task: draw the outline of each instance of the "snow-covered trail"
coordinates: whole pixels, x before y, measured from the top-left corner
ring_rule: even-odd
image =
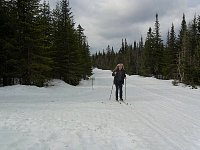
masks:
[[[111,90],[113,78],[110,71],[106,71],[94,69],[94,88],[92,91],[91,80],[87,81],[82,81],[80,85],[76,87],[70,86],[58,80],[53,81],[55,86],[44,88],[40,88],[29,86],[16,86],[0,88],[0,149],[3,150],[97,150],[189,150],[200,150],[200,89],[192,90],[188,88],[180,86],[176,87],[171,85],[171,81],[163,81],[152,78],[147,78],[136,76],[127,76],[127,102],[131,105],[120,104],[114,101],[114,90],[110,102],[109,97]]]

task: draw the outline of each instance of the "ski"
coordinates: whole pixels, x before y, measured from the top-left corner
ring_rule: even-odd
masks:
[[[127,105],[128,105],[128,103],[122,100],[123,101],[119,101],[121,102]]]
[[[117,100],[115,101],[121,104],[121,101]]]

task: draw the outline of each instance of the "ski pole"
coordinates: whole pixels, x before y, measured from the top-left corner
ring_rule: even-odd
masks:
[[[113,82],[111,91],[110,95],[109,100],[111,100],[112,90],[113,92],[113,87],[114,83]]]
[[[126,99],[126,77],[125,79],[125,101]]]

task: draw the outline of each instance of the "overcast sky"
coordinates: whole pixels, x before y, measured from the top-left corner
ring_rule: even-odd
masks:
[[[157,12],[159,16],[160,26],[160,31],[163,39],[165,39],[168,31],[171,27],[173,21],[176,30],[178,30],[182,20],[183,13],[185,13],[187,23],[193,19],[195,14],[200,15],[200,0],[69,0],[70,4],[76,25],[80,24],[85,30],[84,32],[88,39],[89,44],[91,47],[91,53],[101,50],[106,49],[107,45],[113,46],[116,52],[120,47],[122,38],[126,38],[128,43],[128,44],[132,44],[134,40],[139,41],[142,35],[145,40],[149,26],[150,27],[154,28],[155,16]],[[55,8],[56,2],[59,0],[49,0],[51,8]]]

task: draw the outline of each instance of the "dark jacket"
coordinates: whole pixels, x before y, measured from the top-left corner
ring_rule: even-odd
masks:
[[[124,69],[120,70],[118,69],[112,73],[112,76],[114,76],[114,84],[117,85],[124,84],[124,78],[126,77],[125,70]]]

